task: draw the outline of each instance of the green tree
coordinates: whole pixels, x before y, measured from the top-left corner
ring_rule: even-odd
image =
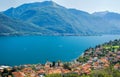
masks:
[[[62,75],[60,74],[49,74],[44,77],[62,77]]]

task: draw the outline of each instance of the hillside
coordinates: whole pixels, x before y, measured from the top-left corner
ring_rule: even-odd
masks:
[[[41,35],[53,33],[53,32],[38,26],[31,23],[29,23],[18,20],[11,19],[11,18],[5,15],[0,13],[0,35],[6,36],[13,35],[32,35],[36,34]]]
[[[120,19],[120,14],[112,12],[106,11],[102,12],[97,12],[93,13],[94,16],[102,18],[105,22],[106,21],[112,25],[114,25],[115,30],[112,31],[112,32],[117,34],[118,33],[119,35],[120,29],[120,21],[119,23]],[[115,27],[116,27],[116,28],[115,29]]]
[[[78,62],[83,63],[90,63],[92,65],[93,63],[93,66],[97,66],[93,68],[96,69],[100,69],[104,67],[109,67],[110,65],[114,65],[113,66],[117,64],[120,64],[120,40],[113,40],[115,41],[110,41],[103,44],[99,45],[94,48],[90,48],[85,50],[84,54],[80,56],[77,60]]]
[[[45,34],[46,35],[91,35],[108,34],[119,34],[120,32],[119,20],[118,16],[120,16],[118,13],[116,17],[114,14],[110,15],[106,20],[104,17],[105,16],[97,16],[94,14],[90,14],[86,12],[74,9],[69,9],[59,5],[54,2],[50,1],[46,1],[44,2],[39,2],[24,4],[15,8],[11,8],[3,12],[1,12],[13,20],[21,21],[22,22],[27,23],[28,26],[40,27],[41,28],[45,30],[41,31],[41,29],[39,29],[35,28],[34,30],[38,32],[40,32],[41,35]],[[30,33],[34,31],[28,30],[27,30],[29,35]],[[18,25],[14,22],[15,25],[11,25],[13,26]],[[115,16],[114,19],[112,17],[111,19],[111,16]],[[30,29],[28,28],[30,27],[25,27],[23,30],[26,28]],[[114,20],[114,23],[111,22],[112,19],[112,21]],[[8,26],[7,23],[6,26]],[[110,13],[109,11],[108,14]]]

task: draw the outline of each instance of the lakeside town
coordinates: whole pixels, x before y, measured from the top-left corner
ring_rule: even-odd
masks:
[[[84,55],[83,53],[79,58],[74,61],[70,62],[61,62],[63,61],[51,62],[48,61],[44,64],[29,64],[17,66],[12,67],[8,66],[0,66],[0,77],[120,77],[120,39],[117,40],[111,41],[110,41],[100,45],[98,45],[94,48],[89,48],[84,51]]]

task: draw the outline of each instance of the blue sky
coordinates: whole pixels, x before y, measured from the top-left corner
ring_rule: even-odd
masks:
[[[68,8],[74,8],[85,11],[91,13],[101,11],[110,11],[120,13],[120,0],[52,0],[55,2],[59,4]],[[22,4],[27,3],[36,2],[47,1],[45,0],[2,0],[0,3],[0,11],[6,10],[7,9],[11,7],[16,7]]]

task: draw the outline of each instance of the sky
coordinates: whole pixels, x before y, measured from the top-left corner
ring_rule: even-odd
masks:
[[[67,8],[73,8],[85,11],[90,13],[102,11],[107,11],[120,13],[120,0],[51,0],[53,1],[60,5],[61,5]],[[11,7],[16,7],[25,3],[39,2],[46,1],[51,1],[49,0],[2,0],[0,3],[0,11],[3,11]]]

